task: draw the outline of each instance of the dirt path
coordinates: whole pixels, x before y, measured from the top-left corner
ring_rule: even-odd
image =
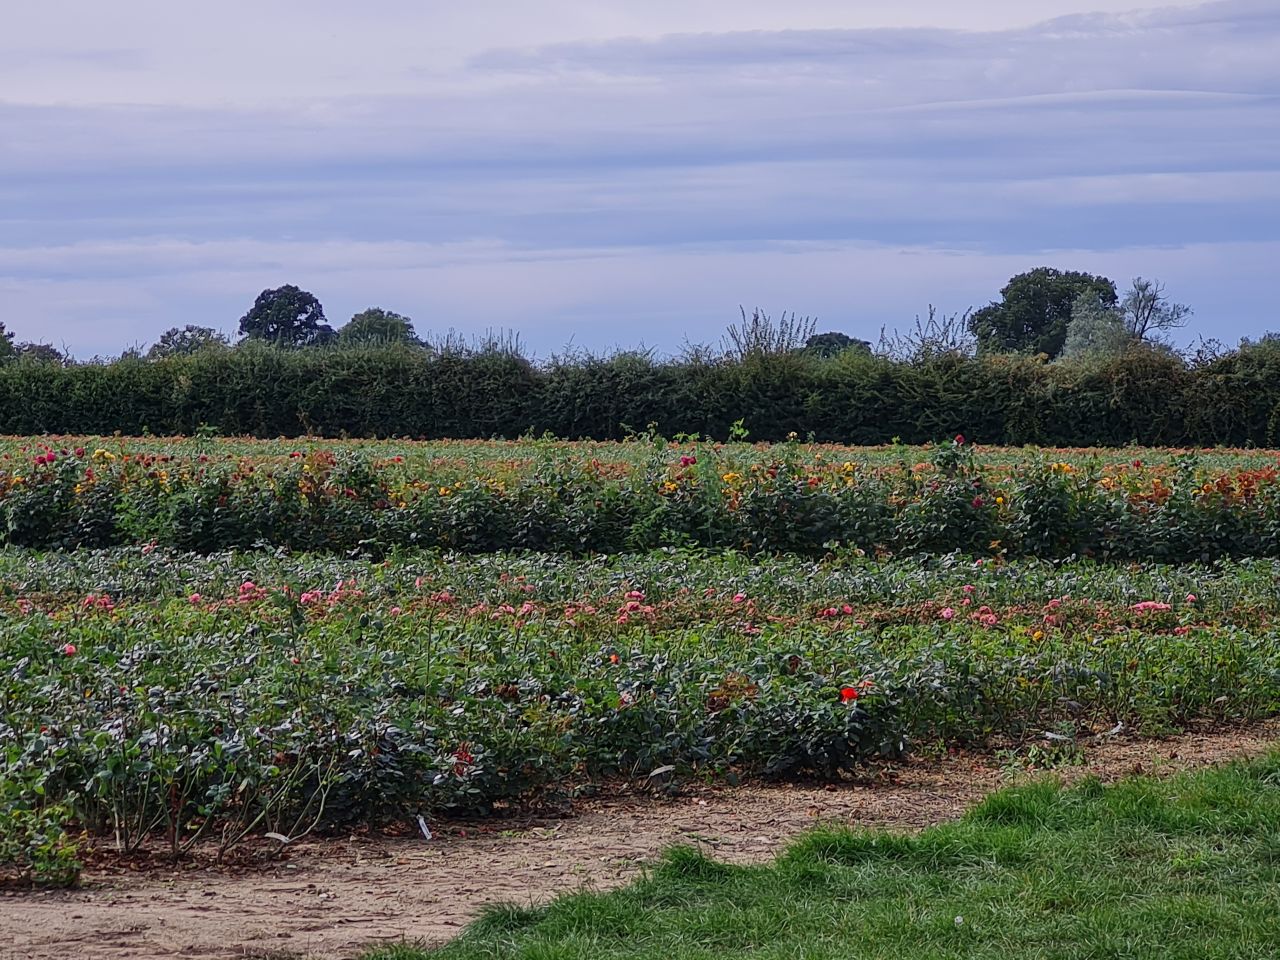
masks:
[[[284,862],[240,872],[205,867],[131,874],[99,868],[88,872],[84,889],[68,892],[0,894],[0,960],[191,958],[295,957],[348,958],[377,943],[404,939],[437,942],[453,937],[484,904],[505,901],[525,904],[584,887],[607,888],[624,882],[659,851],[676,842],[700,844],[727,860],[750,861],[769,857],[792,836],[822,820],[917,827],[952,818],[1005,780],[990,758],[958,756],[937,763],[907,763],[858,785],[710,788],[672,800],[612,800],[581,806],[575,816],[565,819],[451,828],[452,833],[434,840],[350,838],[302,845]],[[1256,755],[1280,742],[1280,721],[1242,730],[1204,732],[1162,741],[1110,741],[1090,748],[1086,765],[1062,771],[1069,779],[1091,771],[1109,779],[1135,772],[1173,771],[1238,756]]]

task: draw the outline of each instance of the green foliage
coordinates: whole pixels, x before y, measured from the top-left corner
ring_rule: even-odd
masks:
[[[51,344],[43,343],[24,342],[17,344],[14,350],[16,357],[26,365],[34,365],[60,367],[67,365],[68,359],[66,355]]]
[[[212,328],[189,324],[182,328],[174,327],[164,332],[156,343],[148,351],[146,356],[150,361],[168,357],[189,355],[205,349],[229,347],[229,341],[223,334]]]
[[[883,327],[876,352],[906,365],[915,366],[973,357],[977,344],[970,327],[971,312],[946,314],[940,314],[934,305],[929,305],[926,317],[916,316],[913,327],[901,332],[895,328],[891,334]]]
[[[329,350],[284,350],[248,340],[231,350],[204,350],[142,364],[122,362],[86,365],[0,364],[0,433],[193,435],[201,423],[217,424],[225,435],[471,438],[538,436],[621,439],[631,427],[654,423],[667,437],[682,434],[727,439],[733,422],[743,419],[755,441],[782,441],[791,433],[825,442],[880,444],[896,437],[911,445],[943,439],[960,432],[981,443],[1087,446],[1280,446],[1280,352],[1265,340],[1192,366],[1168,353],[1142,349],[1100,361],[1091,357],[1047,364],[1025,357],[926,350],[909,361],[849,349],[827,360],[797,352],[753,355],[740,362],[708,358],[663,362],[646,353],[563,357],[536,366],[511,349],[411,349],[402,344]]]
[[[239,321],[239,333],[248,339],[259,340],[281,347],[299,347],[321,344],[333,339],[333,329],[325,323],[323,307],[315,296],[293,285],[287,285],[262,291],[249,311]]]
[[[814,335],[815,320],[809,317],[797,318],[794,312],[789,315],[784,313],[776,320],[756,307],[751,316],[747,316],[744,308],[740,308],[742,318],[741,323],[731,324],[727,329],[722,348],[726,356],[739,361],[781,356],[802,351]]]
[[[814,333],[806,340],[804,348],[805,352],[821,358],[830,358],[838,355],[848,350],[856,350],[866,353],[870,353],[871,345],[868,341],[854,338],[841,332]]]
[[[1083,296],[1096,298],[1104,307],[1114,306],[1118,299],[1114,283],[1109,279],[1080,272],[1042,267],[1016,276],[1001,291],[1002,299],[974,312],[969,319],[970,327],[977,338],[979,350],[988,353],[1015,352],[1046,355],[1051,359],[1057,357],[1063,350],[1074,303]]]
[[[1036,743],[1065,724],[1081,736],[1122,723],[1140,731],[1270,715],[1280,703],[1277,562],[1210,568],[1116,568],[1087,563],[979,565],[958,557],[884,564],[849,557],[821,563],[673,552],[586,562],[533,554],[479,558],[406,552],[381,562],[261,553],[197,557],[147,548],[73,555],[0,551],[0,648],[11,668],[0,673],[0,754],[5,760],[11,858],[32,868],[38,853],[50,882],[73,849],[64,844],[70,822],[127,850],[161,835],[175,856],[205,841],[226,853],[248,835],[270,831],[292,840],[313,830],[457,812],[478,812],[604,777],[650,783],[650,775],[836,779],[870,759],[947,744]],[[1042,764],[1070,759],[1029,749],[1024,755]]]
[[[510,445],[461,444],[462,457],[436,457],[431,446],[391,446],[412,454],[385,456],[352,444],[258,450],[244,441],[156,441],[150,450],[123,444],[19,447],[0,454],[0,543],[36,548],[75,549],[151,543],[207,553],[256,546],[308,552],[385,555],[397,549],[445,548],[471,553],[529,550],[585,555],[678,546],[820,556],[836,550],[859,550],[880,555],[965,553],[1013,556],[1178,560],[1280,555],[1280,476],[1273,462],[1226,457],[1222,464],[1188,455],[1155,463],[1052,460],[1035,452],[979,452],[961,437],[934,449],[929,459],[870,462],[858,450],[801,445],[796,439],[775,447],[742,444],[747,432],[739,420],[729,428],[739,443],[676,446],[652,436],[626,444],[576,446],[543,439]],[[1157,354],[1147,370],[1127,385],[1134,408],[1151,402],[1152,383],[1169,379]],[[1147,415],[1154,420],[1171,412],[1152,406]]]
[[[47,784],[51,772],[48,765],[35,766],[27,762],[30,758],[0,735],[0,886],[72,886],[78,881],[81,865],[78,859],[78,841],[66,830],[73,813],[67,799],[55,801],[48,798]]]
[[[410,319],[397,313],[379,308],[370,308],[354,315],[350,321],[338,330],[337,342],[342,345],[377,345],[398,344],[421,345]]]
[[[1115,357],[1123,353],[1133,339],[1126,328],[1124,315],[1119,307],[1106,305],[1096,294],[1086,293],[1077,298],[1072,306],[1065,343],[1061,355],[1064,360],[1086,357],[1100,359]]]
[[[1280,953],[1275,891],[1276,832],[1280,827],[1279,757],[1160,780],[1133,778],[1107,787],[1092,779],[1070,789],[1047,780],[995,793],[961,820],[915,833],[824,827],[804,835],[770,865],[742,866],[718,862],[699,850],[678,847],[641,878],[616,891],[566,894],[538,908],[493,910],[456,941],[429,953],[405,945],[376,949],[365,960],[495,960],[554,957],[569,960],[703,960],[708,957],[900,958],[904,960],[1123,957],[1135,960],[1241,960]]]

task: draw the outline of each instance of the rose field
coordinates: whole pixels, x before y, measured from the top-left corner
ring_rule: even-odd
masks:
[[[200,440],[130,441],[83,438],[9,441],[0,447],[0,544],[58,550],[143,545],[209,553],[232,549],[268,549],[381,556],[398,549],[449,549],[463,552],[530,551],[577,555],[632,552],[672,546],[820,556],[851,550],[878,556],[963,552],[977,555],[1179,561],[1280,555],[1280,465],[1273,453],[1253,451],[1047,451],[974,448],[961,437],[932,449],[896,446],[862,449],[791,442],[775,446],[666,441],[652,436],[621,444],[528,441],[516,443],[270,442]]]
[[[1148,735],[1270,718],[1280,707],[1280,465],[1270,451],[976,449],[959,438],[935,448],[675,443],[646,436],[626,443],[173,440],[104,438],[5,439],[0,450],[0,877],[7,886],[74,884],[87,857],[229,860],[278,854],[292,843],[354,830],[427,831],[458,817],[504,817],[622,788],[671,797],[689,784],[843,783],[869,765],[977,749],[1025,769],[1072,764],[1085,737]]]

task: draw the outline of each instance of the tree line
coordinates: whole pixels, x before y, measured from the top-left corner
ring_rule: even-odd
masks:
[[[1042,355],[1048,359],[1115,356],[1136,343],[1170,350],[1169,333],[1185,325],[1192,312],[1189,306],[1169,300],[1162,282],[1136,278],[1122,296],[1111,279],[1082,272],[1042,267],[1015,276],[1000,290],[1000,299],[943,324],[933,315],[911,335],[881,333],[879,350],[890,355],[900,352],[904,341],[943,338],[933,346],[961,353]],[[262,291],[239,321],[240,343],[259,342],[290,349],[325,346],[400,345],[427,347],[409,317],[377,306],[362,310],[337,329],[328,323],[322,303],[315,295],[292,284]],[[794,314],[775,320],[758,311],[728,329],[725,341],[731,353],[799,349],[827,359],[847,350],[872,352],[872,343],[838,331],[818,332],[809,317],[799,321]],[[230,338],[213,327],[191,324],[166,330],[147,351],[127,350],[121,359],[157,359],[234,346]],[[71,359],[48,343],[16,343],[0,322],[0,358],[67,364]]]
[[[1108,278],[1042,267],[1010,279],[997,300],[974,312],[917,318],[914,328],[881,333],[877,346],[837,331],[819,332],[813,318],[743,311],[716,345],[689,344],[670,358],[642,348],[599,354],[577,349],[534,361],[515,335],[421,337],[407,317],[377,307],[364,311],[334,330],[315,296],[294,286],[263,291],[241,319],[237,343],[210,329],[191,326],[169,330],[154,347],[107,362],[53,362],[25,356],[0,364],[0,433],[177,434],[454,438],[541,436],[616,439],[638,433],[779,440],[793,434],[822,441],[865,444],[938,440],[961,432],[978,442],[1045,445],[1280,446],[1280,338],[1268,335],[1230,350],[1211,341],[1180,352],[1166,338],[1190,316],[1190,308],[1169,299],[1162,284],[1138,279],[1122,294]]]

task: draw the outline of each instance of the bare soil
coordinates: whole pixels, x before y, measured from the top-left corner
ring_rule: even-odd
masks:
[[[952,819],[1009,778],[992,756],[959,754],[935,761],[913,761],[879,769],[858,780],[836,785],[695,787],[672,799],[625,795],[578,803],[570,816],[436,826],[436,838],[357,836],[300,843],[282,860],[247,859],[234,866],[92,857],[80,890],[0,893],[0,960],[140,960],[154,958],[349,958],[374,945],[404,940],[434,944],[452,938],[483,906],[497,902],[537,903],[569,890],[610,888],[625,882],[665,847],[678,843],[699,845],[728,861],[747,862],[769,858],[798,833],[821,822],[916,828]],[[1056,771],[1067,781],[1091,772],[1109,780],[1135,773],[1165,773],[1262,753],[1280,743],[1280,720],[1241,729],[1208,729],[1163,740],[1100,739],[1088,747],[1084,763]]]

